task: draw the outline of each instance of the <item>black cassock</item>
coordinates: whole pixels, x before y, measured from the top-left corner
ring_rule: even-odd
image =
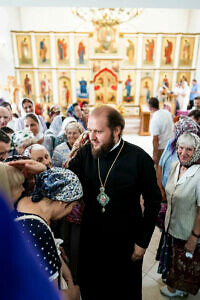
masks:
[[[105,193],[109,196],[110,200],[105,207],[105,212],[102,212],[102,207],[97,200],[100,186],[101,186],[98,174],[98,167],[97,160],[93,159],[89,144],[79,150],[76,156],[70,163],[69,168],[76,173],[79,177],[83,186],[85,208],[81,225],[80,253],[78,270],[80,287],[83,300],[115,300],[119,299],[122,300],[129,299],[140,300],[142,287],[142,261],[132,262],[131,258],[134,248],[134,243],[143,248],[147,248],[154,230],[156,218],[160,207],[161,195],[157,183],[155,171],[153,162],[149,155],[139,147],[126,142],[120,154],[111,171],[105,186]],[[122,140],[119,146],[114,149],[104,158],[100,158],[100,172],[103,184],[107,174],[122,144]],[[145,212],[143,216],[140,204],[140,197],[141,193],[144,199]]]

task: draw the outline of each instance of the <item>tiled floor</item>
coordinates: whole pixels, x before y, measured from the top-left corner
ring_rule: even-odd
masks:
[[[161,281],[160,276],[157,272],[158,263],[155,259],[156,253],[160,238],[160,233],[158,228],[156,227],[149,246],[144,257],[143,270],[143,300],[164,300],[169,299],[161,295],[159,290],[161,286],[163,286],[162,279]],[[139,146],[145,150],[150,155],[152,155],[152,137],[148,136],[139,136],[135,134],[128,133],[123,135],[124,139]],[[200,300],[200,292],[195,296],[189,295],[186,300]],[[175,299],[181,299],[183,298],[176,297]]]

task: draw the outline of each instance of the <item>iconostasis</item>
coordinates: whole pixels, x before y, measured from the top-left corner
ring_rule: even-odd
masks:
[[[178,81],[187,79],[188,85],[195,76],[198,65],[199,39],[200,34],[174,34],[154,33],[150,34],[144,33],[119,33],[117,26],[97,26],[93,32],[80,33],[76,32],[25,32],[11,31],[12,36],[17,84],[21,86],[21,96],[27,96],[38,102],[45,104],[59,103],[64,109],[73,102],[86,100],[91,106],[101,103],[106,103],[134,108],[137,115],[139,105],[145,105],[150,97],[156,96],[160,87],[165,84],[171,91]]]

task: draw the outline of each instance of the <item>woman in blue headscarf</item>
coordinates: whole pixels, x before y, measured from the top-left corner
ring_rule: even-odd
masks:
[[[67,110],[67,116],[70,117],[74,117],[77,121],[78,122],[82,125],[85,130],[86,130],[86,129],[82,120],[83,114],[80,107],[78,103],[74,103],[70,105]]]

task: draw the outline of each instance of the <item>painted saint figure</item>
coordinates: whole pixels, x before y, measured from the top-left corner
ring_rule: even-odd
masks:
[[[67,55],[67,42],[66,44],[65,39],[58,39],[57,42],[58,51],[59,61],[64,61],[66,59]]]
[[[26,62],[28,58],[28,44],[26,36],[22,41],[21,44],[21,50],[22,58],[23,62]]]
[[[191,49],[190,42],[187,40],[186,39],[183,47],[183,63],[187,65],[189,64],[191,58],[190,57],[190,53]]]
[[[61,104],[63,107],[67,107],[69,103],[69,98],[70,94],[69,93],[69,89],[66,81],[63,81],[63,85],[61,89]]]
[[[126,96],[128,98],[131,96],[132,80],[130,75],[128,75],[128,78],[125,82]]]
[[[46,62],[47,46],[46,48],[45,39],[44,37],[40,42],[40,57],[42,61],[42,62]]]
[[[80,86],[78,90],[77,91],[77,96],[78,98],[87,99],[89,96],[87,86],[87,81],[82,77],[80,81],[79,82]]]
[[[144,85],[142,89],[143,104],[148,104],[148,102],[150,98],[151,94],[150,96],[151,93],[148,81],[146,80],[145,79]]]
[[[78,49],[79,63],[80,64],[84,64],[84,59],[85,51],[85,47],[82,41],[80,41],[79,44]]]
[[[31,94],[31,82],[29,76],[28,78],[28,74],[26,74],[26,76],[24,80],[24,88],[26,96],[30,96]]]
[[[134,45],[132,41],[130,40],[128,40],[129,46],[127,47],[126,56],[127,54],[129,64],[133,64],[134,60]]]
[[[171,64],[171,58],[173,47],[173,43],[171,41],[167,40],[167,46],[165,48],[164,53],[165,51],[164,55],[165,59],[165,64]]]
[[[40,83],[41,96],[42,96],[44,103],[48,102],[49,104],[50,100],[50,83],[45,73],[44,76],[41,82]]]
[[[145,45],[145,57],[146,63],[151,63],[153,62],[154,48],[154,41],[152,38],[151,42],[148,38]]]

